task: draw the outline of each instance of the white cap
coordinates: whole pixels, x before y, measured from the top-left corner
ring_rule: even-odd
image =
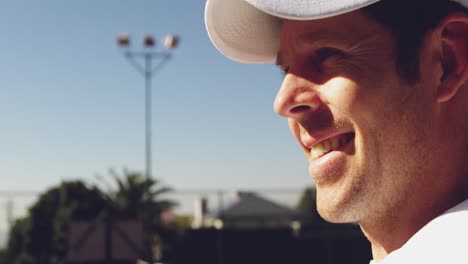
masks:
[[[211,40],[217,49],[227,57],[238,62],[249,63],[265,63],[274,61],[279,47],[279,39],[280,19],[283,18],[301,20],[308,20],[325,18],[345,13],[365,7],[379,1],[380,0],[207,0],[205,11],[205,21],[207,30]],[[468,0],[452,0],[461,4],[468,8]]]

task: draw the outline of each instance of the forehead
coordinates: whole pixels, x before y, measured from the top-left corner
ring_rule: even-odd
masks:
[[[329,42],[342,43],[350,43],[362,40],[378,34],[384,33],[385,29],[372,19],[365,14],[362,10],[352,12],[341,15],[328,18],[315,20],[283,20],[282,23],[280,35],[280,48],[283,49],[287,46],[294,45]]]

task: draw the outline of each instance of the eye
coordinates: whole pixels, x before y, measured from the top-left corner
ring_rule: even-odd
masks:
[[[344,54],[343,52],[337,49],[333,48],[328,48],[321,48],[317,50],[316,49],[315,56],[318,61],[323,62],[327,60],[328,59],[336,57],[343,56]]]

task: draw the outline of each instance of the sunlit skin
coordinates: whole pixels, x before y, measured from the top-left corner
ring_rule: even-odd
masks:
[[[459,30],[449,22],[428,33],[422,47],[420,59],[420,81],[410,84],[398,74],[396,68],[397,52],[392,34],[360,11],[355,11],[347,14],[321,20],[301,21],[284,20],[282,28],[278,64],[285,72],[285,77],[274,103],[275,111],[288,119],[291,130],[309,161],[309,172],[317,187],[317,205],[320,215],[331,222],[358,222],[372,244],[374,259],[378,260],[404,244],[412,235],[429,221],[468,197],[465,155],[468,145],[465,138],[467,126],[465,105],[468,99],[466,56],[464,66],[453,59],[466,51],[466,42],[449,43],[443,37],[443,28],[451,26],[455,31]],[[318,158],[311,156],[311,149],[319,143],[334,137],[347,141],[342,146]],[[456,81],[447,82],[444,76],[451,73],[443,68],[452,63],[451,70],[459,69]]]

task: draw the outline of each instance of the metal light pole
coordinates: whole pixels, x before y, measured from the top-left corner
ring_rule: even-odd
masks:
[[[164,40],[164,46],[168,49],[161,51],[155,51],[154,47],[156,42],[154,38],[150,35],[146,36],[143,41],[144,49],[139,51],[130,50],[130,37],[125,34],[118,36],[117,41],[118,45],[123,48],[123,55],[137,71],[143,75],[145,79],[145,140],[146,176],[149,180],[152,175],[152,133],[151,129],[152,125],[152,100],[151,81],[154,75],[168,62],[172,55],[171,50],[177,47],[179,43],[179,38],[176,36],[166,36]]]

